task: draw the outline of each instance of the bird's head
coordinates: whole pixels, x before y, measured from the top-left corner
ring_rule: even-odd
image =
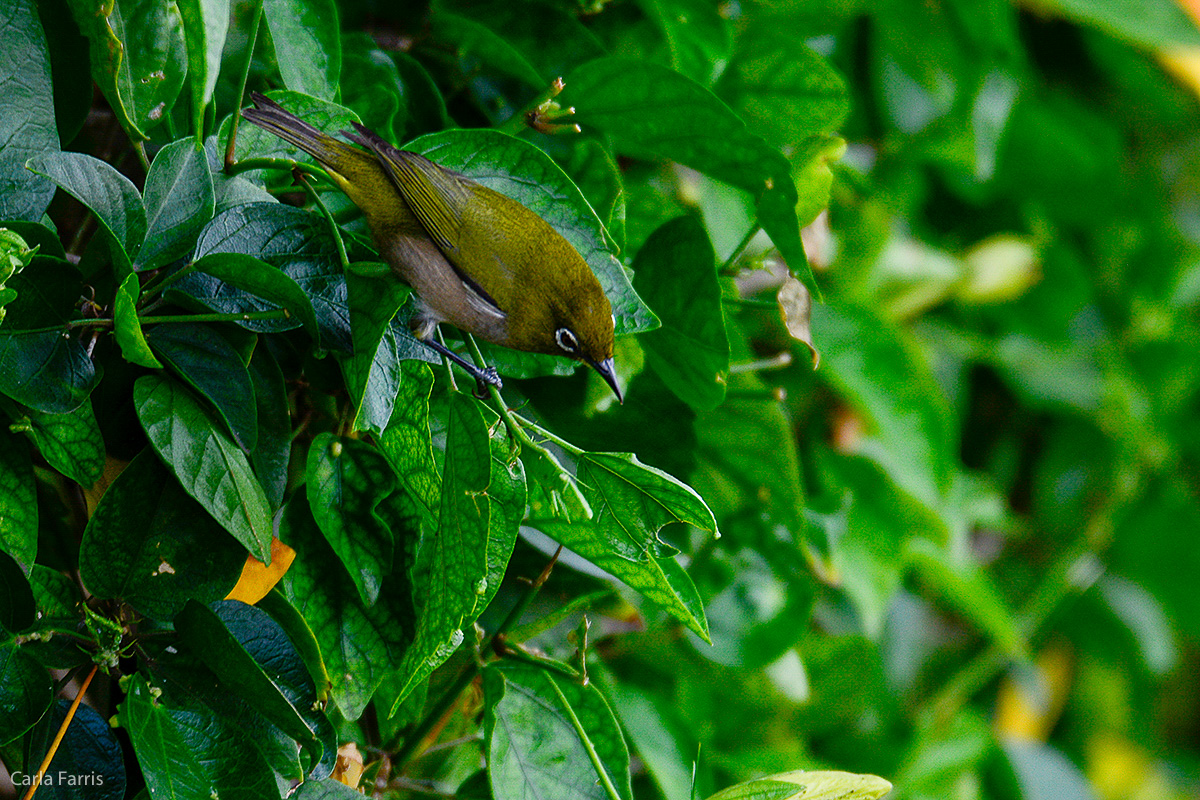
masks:
[[[615,321],[610,303],[597,283],[594,288],[589,286],[580,291],[580,287],[559,297],[558,307],[553,315],[552,336],[553,345],[545,350],[584,362],[597,371],[611,388],[619,401],[623,402],[623,397],[615,376],[613,354]]]

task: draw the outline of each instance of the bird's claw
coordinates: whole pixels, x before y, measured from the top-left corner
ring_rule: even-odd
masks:
[[[480,400],[488,398],[488,385],[494,386],[498,389],[501,389],[503,385],[498,373],[494,366],[479,370],[479,374],[476,377],[476,390],[473,395]]]

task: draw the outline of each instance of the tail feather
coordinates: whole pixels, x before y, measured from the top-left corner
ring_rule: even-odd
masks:
[[[242,110],[242,116],[248,121],[268,131],[297,147],[338,172],[345,174],[355,162],[361,162],[365,153],[320,131],[260,93],[254,91],[250,96],[256,107]]]

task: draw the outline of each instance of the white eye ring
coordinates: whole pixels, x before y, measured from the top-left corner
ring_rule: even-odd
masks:
[[[564,327],[556,330],[555,335],[556,342],[561,349],[567,353],[574,354],[578,352],[578,342],[572,331]]]

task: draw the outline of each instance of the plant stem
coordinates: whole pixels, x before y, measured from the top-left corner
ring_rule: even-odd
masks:
[[[98,670],[98,665],[94,665],[81,685],[59,728],[56,736],[49,748],[23,800],[31,800],[39,787],[49,766],[52,761],[79,706],[91,682]]]
[[[738,271],[733,268],[735,263],[744,252],[751,242],[761,229],[761,225],[756,222],[747,233],[735,248],[719,270],[718,274],[722,276],[727,276],[736,275]]]
[[[199,322],[235,322],[257,320],[284,319],[290,318],[291,314],[286,308],[244,313],[223,313],[145,316],[139,318],[140,325],[168,323]],[[50,326],[43,328],[15,331],[14,334],[30,334],[82,328],[111,328],[114,324],[114,320],[110,318],[74,320],[63,326]]]
[[[239,82],[238,103],[239,113],[235,113],[232,118],[230,135],[228,140],[224,158],[224,163],[226,174],[231,175],[236,174],[233,170],[235,166],[234,154],[238,129],[240,120],[240,110],[244,101],[245,91],[257,41],[257,37],[263,10],[263,0],[258,0],[254,7],[245,61]]]
[[[296,179],[303,187],[310,198],[316,205],[327,222],[335,241],[341,265],[344,273],[349,271],[349,260],[339,226],[318,193],[304,176],[304,172],[298,169],[294,173]]]
[[[579,740],[586,750],[599,779],[603,786],[610,800],[621,800],[620,795],[612,781],[590,738],[569,702],[553,678],[548,672],[543,674],[550,685],[575,730]]]
[[[155,294],[161,293],[170,286],[195,270],[195,262],[190,262],[172,273],[161,273],[148,282],[142,290],[138,308],[143,308]]]

